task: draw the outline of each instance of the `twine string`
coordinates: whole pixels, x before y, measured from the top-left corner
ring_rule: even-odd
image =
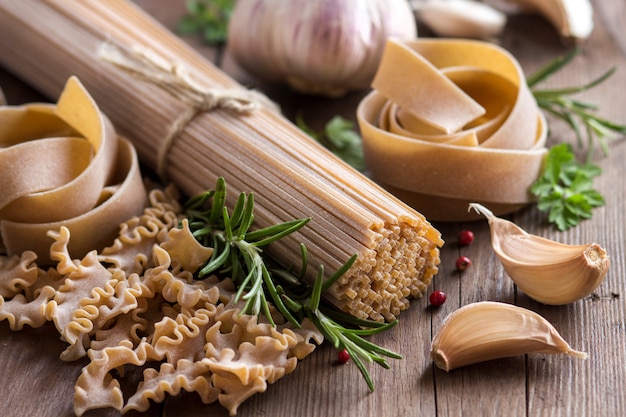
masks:
[[[165,138],[161,141],[157,155],[157,173],[164,181],[167,177],[166,166],[167,155],[174,141],[197,114],[218,109],[227,109],[239,113],[246,114],[263,107],[273,110],[277,110],[277,106],[264,95],[256,91],[242,88],[208,87],[197,84],[190,75],[186,67],[179,62],[170,62],[153,50],[136,46],[129,49],[124,49],[109,42],[104,42],[98,50],[99,58],[141,79],[158,86],[176,98],[189,105],[190,109],[182,113],[172,125]]]

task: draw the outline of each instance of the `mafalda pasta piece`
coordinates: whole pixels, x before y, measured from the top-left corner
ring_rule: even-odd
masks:
[[[126,277],[120,272],[116,273],[106,269],[101,263],[97,261],[96,251],[89,253],[75,268],[67,274],[64,284],[57,290],[53,299],[49,301],[45,308],[46,319],[53,321],[62,337],[69,345],[60,357],[65,360],[75,360],[86,355],[85,349],[89,344],[89,335],[94,329],[94,324],[100,314],[99,305],[115,296],[115,286]]]
[[[210,258],[213,253],[213,248],[202,246],[190,231],[188,219],[183,219],[180,228],[171,228],[168,234],[168,239],[161,246],[173,260],[175,264],[174,269],[181,269],[187,271],[194,272],[206,263],[206,260]]]
[[[53,269],[45,270],[38,267],[36,263],[37,256],[34,252],[28,251],[18,256],[0,256],[0,320],[8,320],[11,330],[21,330],[25,324],[34,328],[40,327],[48,321],[45,314],[46,307],[56,294],[56,290],[62,285],[64,277]]]
[[[148,206],[141,215],[130,218],[120,225],[119,234],[112,244],[101,251],[99,255],[100,261],[122,270],[128,275],[132,273],[143,274],[144,270],[151,266],[152,246],[164,242],[171,230],[176,228],[182,219],[182,208],[177,200],[179,196],[175,188],[170,186],[164,189],[156,188],[148,192]]]
[[[12,299],[8,301],[0,297],[0,320],[8,320],[11,330],[21,330],[26,325],[35,328],[40,327],[47,322],[46,316],[42,313],[50,299],[54,296],[55,290],[51,287],[44,287],[39,293],[37,297],[31,300],[26,299],[22,294],[18,294]]]
[[[35,263],[36,257],[36,253],[30,252],[25,252],[20,256],[16,255],[9,257],[0,257],[0,297],[9,299],[30,287],[36,281],[40,271]]]

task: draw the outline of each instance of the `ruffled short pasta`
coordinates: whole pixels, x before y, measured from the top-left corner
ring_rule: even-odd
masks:
[[[79,416],[91,409],[112,407],[123,412],[149,409],[150,401],[162,402],[168,394],[175,394],[181,391],[196,392],[205,404],[217,401],[235,415],[239,405],[253,394],[265,391],[268,385],[294,370],[299,359],[306,358],[324,338],[310,322],[305,321],[300,330],[284,322],[278,313],[274,318],[278,325],[274,327],[256,316],[244,315],[233,301],[234,287],[230,280],[218,280],[216,276],[199,282],[193,275],[213,249],[201,246],[191,234],[173,188],[149,191],[148,206],[143,213],[122,224],[116,242],[101,251],[91,251],[81,259],[74,259],[68,248],[72,235],[65,226],[48,234],[53,240],[49,254],[57,265],[47,269],[38,267],[36,254],[30,250],[18,255],[0,257],[0,319],[6,319],[14,331],[24,326],[39,327],[52,322],[68,346],[59,356],[66,361],[90,358],[75,384],[75,413]],[[143,369],[143,377],[135,392],[123,393],[124,368],[137,367]]]

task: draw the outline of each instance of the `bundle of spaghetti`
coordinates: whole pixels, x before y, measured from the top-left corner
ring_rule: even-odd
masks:
[[[326,294],[338,308],[359,317],[390,321],[409,305],[409,298],[421,296],[438,270],[441,235],[425,217],[338,159],[277,112],[260,94],[247,90],[132,3],[124,0],[98,1],[25,1],[0,3],[0,63],[46,95],[56,98],[68,76],[78,76],[119,130],[132,141],[143,164],[157,172],[165,182],[172,181],[188,197],[210,189],[218,177],[225,177],[231,206],[240,192],[252,192],[255,196],[255,225],[263,227],[297,218],[311,217],[311,222],[304,228],[266,249],[283,265],[299,267],[301,261],[300,244],[307,245],[310,265],[324,265],[327,274],[339,268],[353,255],[358,254],[357,260],[350,269]],[[311,267],[310,280],[317,271]]]

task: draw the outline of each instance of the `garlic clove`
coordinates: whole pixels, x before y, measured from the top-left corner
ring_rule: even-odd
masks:
[[[561,36],[567,39],[579,40],[583,40],[587,38],[591,35],[594,25],[593,18],[593,8],[590,0],[488,0],[487,3],[500,10],[510,12],[533,12],[538,13],[545,17],[559,32]]]
[[[485,301],[469,304],[455,311],[445,318],[443,324],[433,339],[431,347],[431,356],[437,367],[446,371],[486,361],[532,353],[565,354],[575,357],[586,359],[588,354],[572,349],[569,345],[546,319],[531,310],[500,302]]]
[[[425,2],[416,4],[415,8],[417,18],[439,36],[465,38],[488,39],[494,38],[500,35],[507,21],[507,15],[488,5],[471,0],[430,0]]]
[[[572,303],[589,295],[602,283],[608,270],[610,262],[606,250],[595,243],[582,245],[568,245],[530,234],[511,222],[494,216],[492,212],[480,204],[471,203],[470,207],[487,217],[491,230],[492,247],[500,260],[506,272],[520,289],[531,298],[544,304],[557,305]]]

